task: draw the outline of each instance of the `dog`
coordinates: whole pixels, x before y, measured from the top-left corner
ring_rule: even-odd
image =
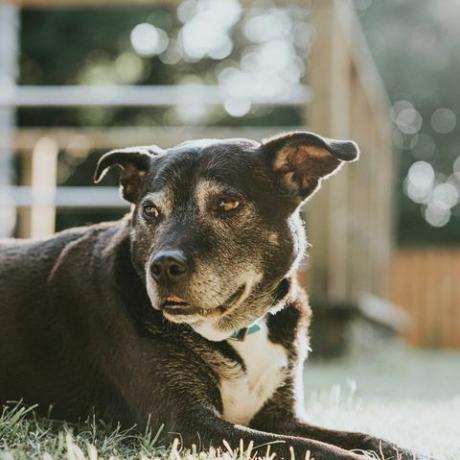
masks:
[[[0,403],[17,400],[36,405],[46,415],[51,405],[54,418],[75,421],[90,414],[141,429],[164,427],[162,434],[165,444],[179,436],[184,446],[220,447],[224,441],[234,447],[254,441],[257,454],[264,455],[268,443],[280,458],[304,458],[307,452],[316,460],[356,460],[365,458],[362,451],[374,451],[381,459],[413,459],[413,454],[386,441],[361,433],[335,431],[318,427],[304,421],[302,370],[307,353],[310,311],[305,294],[296,282],[296,272],[305,251],[305,235],[299,209],[319,188],[322,180],[338,171],[344,163],[357,160],[360,151],[354,142],[328,139],[309,132],[291,132],[260,142],[244,139],[190,141],[166,150],[153,146],[113,150],[100,158],[94,175],[98,183],[112,166],[121,167],[120,186],[123,197],[132,204],[130,213],[119,221],[66,230],[46,240],[7,240],[0,242]]]

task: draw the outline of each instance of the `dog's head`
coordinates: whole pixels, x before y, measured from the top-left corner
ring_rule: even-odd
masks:
[[[162,311],[167,320],[187,324],[209,340],[223,340],[239,329],[247,326],[274,308],[287,287],[287,279],[302,258],[305,245],[305,237],[299,213],[300,205],[317,190],[322,180],[337,171],[343,162],[357,160],[358,148],[354,142],[326,139],[308,132],[293,132],[260,142],[244,139],[188,141],[166,151],[156,146],[128,148],[107,153],[99,161],[95,175],[96,183],[113,164],[122,167],[121,186],[124,198],[133,204],[131,245],[133,262],[144,280],[153,307]]]

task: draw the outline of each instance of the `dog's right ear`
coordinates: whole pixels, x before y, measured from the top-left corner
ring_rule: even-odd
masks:
[[[261,147],[269,160],[272,171],[276,173],[279,182],[282,188],[294,197],[299,204],[309,197],[319,188],[321,181],[338,171],[344,162],[353,162],[359,158],[359,148],[353,141],[345,140],[340,140],[325,138],[315,133],[298,131],[282,134],[264,141]]]
[[[161,149],[156,146],[144,146],[140,147],[132,147],[113,150],[103,155],[98,161],[94,176],[95,183],[99,183],[111,167],[115,165],[119,166],[122,170],[120,178],[120,183],[123,197],[128,201],[132,203],[136,203],[141,188],[142,180],[151,167],[152,159],[156,156],[161,153]]]

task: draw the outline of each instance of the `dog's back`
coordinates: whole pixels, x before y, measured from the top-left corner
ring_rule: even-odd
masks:
[[[58,357],[62,350],[62,328],[55,327],[59,319],[50,306],[50,277],[68,247],[86,234],[88,228],[80,228],[60,233],[50,239],[37,241],[27,240],[0,240],[0,401],[23,399],[27,402],[39,402],[35,395],[42,395],[41,401],[53,403],[53,397],[60,393],[53,387],[60,384],[59,377],[63,370],[60,366]]]
[[[12,327],[25,328],[31,316],[38,313],[41,307],[46,304],[46,292],[47,280],[60,255],[67,245],[81,236],[85,229],[74,229],[70,231],[62,232],[47,240],[16,240],[12,239],[0,240],[0,302],[0,341],[10,334]],[[6,314],[9,321],[2,321]],[[4,348],[0,347],[0,352],[4,352]],[[35,323],[34,327],[40,326]]]

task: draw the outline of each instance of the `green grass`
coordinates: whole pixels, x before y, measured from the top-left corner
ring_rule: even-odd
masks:
[[[169,452],[156,446],[156,437],[150,433],[138,434],[133,431],[105,426],[101,423],[90,420],[79,426],[54,421],[50,419],[38,417],[32,408],[26,408],[19,404],[4,409],[0,418],[0,460],[40,458],[47,460],[63,458],[71,460],[88,459],[92,460],[105,458],[118,459],[150,458],[151,454],[165,457]]]
[[[254,458],[252,441],[246,445],[240,444],[239,448],[233,450],[228,444],[225,449],[217,450],[199,451],[195,448],[188,450],[181,449],[179,439],[175,440],[171,446],[160,446],[156,440],[161,433],[161,428],[154,434],[148,430],[144,433],[138,433],[134,430],[123,430],[118,427],[110,427],[94,420],[88,420],[85,424],[75,425],[54,421],[48,418],[40,417],[34,412],[34,408],[26,408],[19,403],[3,409],[0,418],[0,460],[23,460],[34,459],[53,460],[57,459],[76,460],[103,460],[133,459],[146,460],[150,459],[187,460],[212,460],[216,459],[233,460],[248,460]],[[274,456],[267,445],[265,460],[273,460]]]
[[[460,353],[448,352],[415,351],[399,345],[387,345],[350,358],[332,363],[308,363],[305,372],[307,417],[316,424],[343,429],[367,431],[389,439],[421,453],[445,460],[460,460]],[[158,443],[156,434],[148,432],[142,434],[104,425],[93,420],[78,426],[58,422],[38,417],[32,410],[19,405],[2,411],[0,419],[0,460],[31,459],[101,460],[166,458],[171,459],[204,460],[222,458],[227,460],[248,459],[252,457],[250,444],[234,452],[229,448],[216,452],[181,451],[177,443],[172,446],[162,447]]]

